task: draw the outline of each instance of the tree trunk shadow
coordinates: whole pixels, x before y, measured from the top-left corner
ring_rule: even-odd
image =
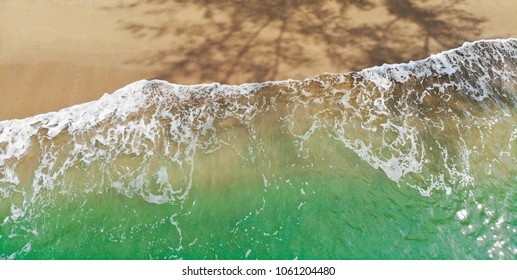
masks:
[[[103,9],[136,9],[148,18],[142,22],[130,19],[121,22],[120,28],[143,40],[159,40],[169,43],[166,48],[158,49],[149,55],[129,60],[128,64],[156,67],[156,77],[174,82],[186,79],[198,82],[217,81],[223,83],[257,82],[282,78],[291,78],[289,71],[304,69],[308,71],[321,65],[330,65],[329,70],[352,71],[375,65],[424,58],[434,51],[452,48],[466,41],[475,39],[480,33],[480,25],[485,21],[460,8],[465,0],[450,1],[446,6],[431,0],[421,3],[411,0],[386,0],[382,3],[366,0],[314,1],[292,0],[269,0],[213,1],[207,0],[175,1],[147,0],[128,4],[107,7]],[[361,20],[362,15],[367,15],[371,20]],[[377,18],[376,14],[384,15]]]

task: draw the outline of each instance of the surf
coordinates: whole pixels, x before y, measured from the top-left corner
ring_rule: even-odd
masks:
[[[255,255],[259,258],[325,258],[315,248],[322,245],[330,258],[399,258],[406,256],[388,248],[377,252],[363,252],[355,245],[387,239],[409,252],[407,256],[424,256],[431,258],[515,258],[515,195],[516,166],[517,39],[476,41],[419,61],[381,66],[344,74],[328,73],[305,79],[234,85],[208,84],[185,86],[158,80],[135,82],[99,100],[24,119],[0,122],[0,185],[1,205],[0,258],[124,258],[132,254],[138,258],[243,258]],[[364,216],[352,214],[362,204],[382,223],[418,224],[424,231],[412,236],[405,227],[387,226],[392,235],[382,236]],[[461,239],[476,250],[445,253],[442,247],[423,254],[435,241],[429,234],[435,230],[451,234],[444,247]],[[59,242],[63,231],[83,231],[82,237],[69,236],[65,246]],[[158,237],[142,249],[137,240],[152,233]],[[107,250],[98,253],[88,242],[94,236]],[[328,236],[334,240],[321,244],[308,233]],[[407,216],[409,209],[421,214],[421,221]],[[320,221],[327,216],[335,217],[334,224]],[[69,254],[66,248],[79,248],[82,253]],[[494,196],[506,202],[498,206]],[[415,238],[424,243],[415,246]],[[105,217],[112,212],[116,218]]]

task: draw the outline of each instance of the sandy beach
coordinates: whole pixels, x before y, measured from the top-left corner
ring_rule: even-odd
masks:
[[[374,1],[359,1],[348,4],[329,1],[314,2],[286,1],[222,1],[205,6],[201,0],[188,3],[152,1],[127,2],[111,1],[75,1],[55,0],[49,1],[5,0],[0,2],[0,120],[26,117],[59,109],[98,98],[136,80],[158,78],[181,84],[190,84],[216,82],[235,84],[268,80],[299,79],[327,72],[346,72],[384,63],[401,62],[423,58],[430,54],[459,46],[464,42],[482,39],[517,37],[517,2],[508,0],[488,1],[414,1],[404,0],[380,2]]]
[[[347,267],[331,260],[517,260],[517,152],[515,144],[517,128],[517,37],[517,1],[419,0],[83,0],[0,0],[0,260],[321,260],[305,266],[310,273],[291,272],[298,267],[270,262],[277,267],[251,277],[332,276],[328,269]],[[434,268],[416,269],[413,280]],[[14,271],[13,280],[31,269]],[[390,269],[398,277],[407,269]],[[335,277],[350,276],[343,268]],[[479,276],[492,275],[494,269],[486,270]],[[163,275],[180,275],[168,269]]]

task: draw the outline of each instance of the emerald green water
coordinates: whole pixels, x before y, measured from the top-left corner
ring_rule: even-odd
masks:
[[[220,188],[194,186],[187,200],[177,205],[150,203],[139,197],[130,198],[113,191],[96,194],[50,194],[49,198],[33,205],[31,214],[26,214],[10,226],[0,227],[0,252],[17,252],[16,259],[263,259],[515,259],[517,244],[517,195],[515,191],[515,181],[501,182],[497,185],[488,184],[470,189],[456,189],[449,195],[440,191],[427,198],[414,189],[399,187],[379,171],[364,163],[353,170],[338,171],[332,174],[306,172],[287,177],[270,178],[269,182],[239,182]],[[467,211],[467,217],[462,220],[458,218],[458,211]],[[27,253],[18,251],[28,243],[31,247]]]
[[[517,259],[517,72],[517,40],[478,41],[416,62],[378,67],[345,74],[328,74],[299,81],[293,80],[236,86],[213,84],[183,86],[157,80],[135,82],[100,100],[25,119],[0,122],[0,259]]]

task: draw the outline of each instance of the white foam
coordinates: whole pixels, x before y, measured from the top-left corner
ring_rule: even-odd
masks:
[[[226,120],[234,120],[247,129],[250,142],[257,143],[261,141],[254,119],[277,109],[286,111],[280,118],[287,122],[285,133],[296,138],[300,157],[308,158],[310,151],[303,145],[316,134],[326,132],[375,168],[381,168],[389,179],[401,184],[412,173],[421,181],[407,183],[428,196],[433,189],[443,189],[450,193],[450,185],[469,186],[474,180],[469,142],[459,142],[457,151],[450,151],[441,139],[435,147],[443,155],[438,163],[427,160],[428,147],[424,145],[425,129],[444,125],[426,118],[425,112],[419,111],[431,95],[446,103],[459,97],[451,95],[450,91],[481,102],[502,93],[500,89],[514,90],[516,79],[517,39],[465,43],[462,47],[435,55],[423,60],[370,68],[357,73],[332,75],[299,81],[292,80],[249,84],[234,86],[215,83],[190,86],[177,85],[162,81],[137,81],[111,94],[106,94],[99,100],[70,107],[62,110],[25,119],[0,122],[0,193],[6,198],[20,183],[17,166],[34,144],[41,150],[40,163],[34,171],[33,192],[26,201],[31,201],[41,189],[52,189],[73,166],[99,164],[100,176],[119,192],[131,197],[137,195],[152,203],[173,203],[187,199],[195,168],[194,158],[196,151],[208,154],[230,145],[235,139],[222,139],[217,124]],[[305,110],[311,123],[302,122],[303,132],[297,132],[300,124],[291,118],[297,105]],[[253,98],[257,91],[267,87],[277,87],[278,92],[262,104],[259,98]],[[437,107],[452,124],[461,120],[450,108]],[[492,126],[496,126],[512,115],[503,111],[501,116],[485,119]],[[415,80],[422,84],[423,90],[399,88],[410,80]],[[141,161],[132,169],[125,165],[119,166],[115,163],[136,158]],[[511,157],[511,142],[517,134],[514,126],[506,152]],[[155,191],[146,190],[153,178],[160,187]],[[340,104],[340,114],[332,115],[329,111],[336,103]],[[480,63],[480,58],[491,59],[497,57],[498,64]],[[310,83],[319,83],[321,92],[313,92]],[[430,172],[429,165],[441,166],[437,172]],[[263,144],[260,148],[248,150],[250,155],[264,149]],[[354,80],[352,89],[340,85]],[[483,121],[475,116],[468,116],[468,121]],[[160,168],[150,167],[158,159]],[[264,187],[270,185],[264,175]],[[281,95],[286,101],[276,102]],[[321,110],[312,112],[316,104]],[[177,170],[172,176],[167,170]],[[95,184],[97,177],[87,183]],[[433,83],[431,78],[443,80]],[[95,186],[88,184],[90,192]],[[493,83],[494,79],[505,83]],[[448,160],[454,156],[456,162]]]
[[[456,214],[457,219],[461,221],[466,219],[468,217],[468,213],[466,209],[461,209],[463,210],[458,211]]]

